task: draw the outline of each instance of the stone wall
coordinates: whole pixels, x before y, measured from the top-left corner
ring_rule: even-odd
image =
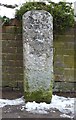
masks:
[[[14,26],[4,26],[2,32],[3,32],[2,35],[2,74],[3,72],[2,79],[2,85],[5,86],[16,87],[21,89],[23,84],[23,49],[22,36],[21,29],[17,27],[17,28]],[[74,29],[69,29],[69,31],[68,31],[62,35],[54,35],[54,68],[54,80],[55,78],[54,87],[54,91],[74,91],[74,88],[76,80],[74,78],[74,43],[75,45],[74,40]]]

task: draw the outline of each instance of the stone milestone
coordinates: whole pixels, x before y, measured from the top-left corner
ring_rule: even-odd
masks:
[[[52,91],[53,73],[53,19],[50,13],[46,11],[42,10],[34,10],[26,12],[23,16],[23,54],[24,72],[24,96],[26,101],[46,102],[48,103],[51,102],[52,95]]]

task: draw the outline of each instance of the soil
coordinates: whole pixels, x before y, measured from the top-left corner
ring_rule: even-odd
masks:
[[[2,118],[62,118],[60,116],[62,113],[55,109],[54,111],[52,108],[51,112],[50,110],[48,114],[35,114],[37,113],[34,114],[26,111],[26,109],[22,111],[21,112],[22,105],[17,105],[15,106],[6,106],[2,108]],[[3,89],[2,92],[2,98],[7,99],[14,99],[19,98],[23,96],[23,91],[16,90],[10,89]],[[66,96],[67,97],[76,97],[76,94],[74,93],[63,93],[65,94],[61,93],[53,93],[53,94]],[[1,94],[1,89],[0,91],[0,96]]]

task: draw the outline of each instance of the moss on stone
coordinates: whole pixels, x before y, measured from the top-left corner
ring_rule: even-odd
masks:
[[[52,94],[52,90],[45,91],[43,90],[39,90],[37,91],[29,92],[25,92],[24,95],[26,102],[28,101],[32,102],[30,101],[43,102],[50,103],[51,102]]]
[[[26,102],[30,101],[28,102],[30,102],[34,101],[39,103],[42,102],[50,103],[52,98],[52,94],[53,82],[54,82],[53,79],[52,77],[52,80],[51,80],[49,89],[46,90],[46,88],[44,89],[45,88],[40,88],[37,90],[32,92],[28,90],[31,89],[29,87],[28,80],[25,80],[24,85],[24,97]],[[53,75],[53,77],[54,77],[54,76]]]
[[[48,90],[41,88],[35,91],[31,92],[29,92],[29,87],[30,86],[26,85],[26,91],[25,89],[25,85],[24,88],[24,97],[27,103],[27,101],[28,101],[32,102],[30,101],[35,101],[39,103],[39,102],[43,102],[50,103],[52,98],[52,93],[53,81],[51,81],[50,86],[50,88]]]

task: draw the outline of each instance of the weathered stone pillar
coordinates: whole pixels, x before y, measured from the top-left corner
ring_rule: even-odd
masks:
[[[26,101],[30,101],[43,102],[43,101],[49,103],[51,101],[52,95],[52,88],[53,70],[53,19],[50,13],[47,12],[43,10],[33,10],[26,12],[23,16],[23,46],[24,64],[24,93],[25,99]]]

